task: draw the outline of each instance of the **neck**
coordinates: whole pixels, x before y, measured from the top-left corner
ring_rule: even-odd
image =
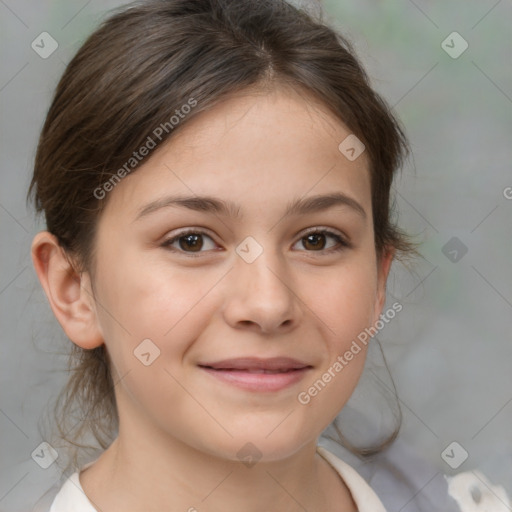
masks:
[[[227,512],[243,510],[247,512],[289,512],[345,510],[357,510],[349,492],[337,472],[316,452],[316,441],[312,441],[287,458],[270,461],[258,461],[252,466],[239,461],[228,460],[195,448],[144,422],[138,424],[136,418],[131,417],[130,421],[120,421],[119,436],[94,464],[80,473],[80,481],[86,495],[98,510],[113,512],[182,511],[193,512],[205,510],[212,512]]]

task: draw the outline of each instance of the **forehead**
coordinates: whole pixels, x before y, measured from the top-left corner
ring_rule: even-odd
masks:
[[[121,180],[112,192],[107,207],[133,216],[145,202],[176,192],[189,195],[209,195],[227,198],[239,203],[256,203],[268,205],[272,202],[282,203],[288,199],[340,190],[356,198],[370,210],[370,181],[367,156],[364,152],[354,161],[349,161],[337,147],[351,134],[347,126],[309,93],[288,88],[279,88],[271,91],[251,91],[232,96],[190,120],[168,140],[164,142],[133,172]]]

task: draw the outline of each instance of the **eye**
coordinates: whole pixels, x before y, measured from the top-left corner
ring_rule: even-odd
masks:
[[[302,236],[299,242],[302,242],[304,247],[309,248],[308,252],[337,252],[345,249],[351,247],[351,246],[342,236],[335,232],[320,228],[316,228]],[[329,238],[334,239],[337,244],[326,249],[326,239]]]
[[[174,252],[182,252],[189,253],[192,257],[197,255],[192,253],[201,253],[204,246],[204,236],[213,242],[213,248],[215,248],[215,244],[210,236],[206,232],[199,230],[188,230],[164,241],[161,246],[169,249]],[[174,243],[178,243],[179,248],[173,247]]]
[[[174,252],[187,254],[189,256],[194,257],[199,256],[203,248],[215,251],[216,245],[212,238],[204,231],[197,229],[190,229],[180,233],[175,236],[164,241],[161,246]],[[336,232],[329,230],[320,228],[316,228],[303,235],[297,243],[302,242],[308,252],[337,252],[345,249],[351,247],[351,244],[344,239],[341,235]],[[329,238],[333,239],[337,244],[326,248],[326,240]],[[209,239],[213,245],[209,248],[205,247],[204,238]]]

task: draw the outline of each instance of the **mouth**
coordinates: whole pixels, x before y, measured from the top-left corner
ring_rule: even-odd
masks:
[[[228,384],[247,390],[255,392],[273,392],[281,390],[298,383],[313,366],[298,360],[285,357],[277,357],[268,359],[250,358],[244,358],[232,359],[215,362],[202,363],[198,365],[200,369],[212,376]]]

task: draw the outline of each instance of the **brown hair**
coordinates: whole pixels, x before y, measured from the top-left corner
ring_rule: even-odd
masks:
[[[41,133],[35,159],[34,172],[27,197],[34,196],[37,213],[44,211],[48,231],[55,235],[78,272],[86,271],[94,276],[94,241],[96,224],[109,195],[99,198],[97,191],[123,174],[120,170],[147,141],[159,126],[165,126],[158,143],[163,143],[191,119],[229,96],[251,88],[287,85],[311,93],[322,102],[365,144],[370,167],[375,246],[378,257],[382,256],[388,247],[393,247],[399,260],[417,253],[414,244],[391,220],[390,189],[395,171],[399,169],[407,152],[406,137],[387,105],[372,88],[348,41],[320,19],[281,0],[148,0],[126,6],[106,20],[85,42],[67,67],[58,85]],[[104,450],[113,440],[118,424],[113,382],[105,346],[86,351],[73,344],[69,364],[72,372],[67,386],[59,396],[55,409],[60,436],[76,446],[86,447],[75,440],[90,432]],[[178,110],[190,103],[192,98],[196,105],[171,128],[169,119]],[[73,404],[82,412],[74,435],[66,429],[71,422]],[[76,451],[73,460],[77,467]]]

